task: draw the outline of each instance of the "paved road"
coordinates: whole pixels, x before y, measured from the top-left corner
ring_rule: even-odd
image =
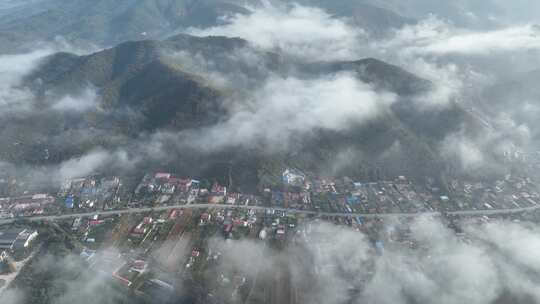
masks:
[[[308,210],[302,210],[274,207],[236,205],[214,204],[191,204],[187,205],[174,205],[155,207],[152,208],[148,207],[123,209],[119,210],[98,211],[81,213],[74,213],[59,215],[51,215],[28,217],[21,217],[21,219],[32,221],[50,221],[77,218],[78,217],[90,217],[96,215],[111,215],[133,213],[140,213],[154,211],[162,211],[181,208],[186,209],[220,208],[239,209],[268,210],[283,211],[288,213],[320,216],[343,217],[381,218],[410,217],[416,217],[422,215],[441,216],[442,212],[399,213],[374,213],[370,214],[364,213],[340,213],[320,212]],[[445,212],[446,215],[455,216],[483,216],[512,214],[528,212],[540,209],[540,205],[523,208],[504,209],[482,210],[457,211]],[[13,223],[16,219],[1,219],[0,225],[5,224]]]

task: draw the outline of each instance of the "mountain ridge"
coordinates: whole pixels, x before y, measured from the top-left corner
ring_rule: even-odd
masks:
[[[221,164],[232,162],[236,168],[241,168],[236,174],[262,181],[278,176],[281,169],[289,166],[321,172],[327,171],[336,156],[345,151],[356,151],[349,167],[340,169],[353,176],[373,176],[373,172],[386,172],[386,177],[402,174],[420,177],[441,175],[445,168],[437,156],[436,139],[456,131],[464,123],[466,112],[456,104],[447,109],[431,112],[432,119],[423,119],[425,113],[416,112],[414,99],[431,88],[431,83],[395,66],[373,58],[344,62],[299,63],[288,62],[278,54],[261,51],[240,38],[211,37],[195,37],[182,34],[161,41],[149,40],[125,42],[115,47],[81,56],[60,52],[47,57],[39,67],[26,77],[24,82],[46,103],[66,95],[76,96],[88,86],[97,92],[98,107],[81,116],[67,113],[55,114],[54,118],[40,127],[44,130],[56,129],[67,136],[74,136],[74,130],[94,130],[93,134],[68,142],[61,147],[51,147],[47,144],[36,145],[31,141],[21,143],[12,154],[14,158],[35,155],[30,152],[16,153],[25,147],[47,149],[52,156],[48,160],[64,160],[97,148],[117,149],[120,144],[135,152],[137,142],[155,132],[199,132],[229,118],[231,106],[229,97],[249,93],[251,86],[229,90],[214,86],[205,73],[194,73],[168,52],[183,52],[190,56],[201,57],[211,62],[218,62],[214,67],[225,72],[244,73],[250,78],[260,77],[263,84],[269,76],[318,78],[345,72],[352,73],[357,79],[371,84],[375,90],[395,93],[399,100],[378,118],[342,131],[334,131],[321,129],[313,130],[313,136],[302,138],[288,151],[268,152],[262,147],[227,147],[214,151],[197,151],[185,146],[181,152],[183,161],[173,157],[165,163],[173,168],[181,166],[182,170],[203,170],[192,165],[205,164],[204,168],[210,172],[222,173]],[[259,58],[256,65],[245,65],[239,68],[235,52],[254,54]],[[29,139],[40,136],[45,139],[50,135],[36,135],[42,133],[28,125]],[[177,153],[174,141],[165,145],[173,147],[169,154]],[[452,113],[444,124],[438,119]],[[25,163],[30,159],[10,159]],[[6,133],[13,127],[6,122]]]

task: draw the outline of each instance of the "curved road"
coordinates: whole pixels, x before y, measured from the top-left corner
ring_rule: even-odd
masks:
[[[68,219],[80,217],[90,217],[96,215],[111,215],[131,213],[138,213],[154,211],[161,211],[173,209],[193,209],[216,208],[244,209],[263,210],[270,210],[283,211],[288,213],[321,216],[344,217],[379,218],[408,217],[415,217],[423,215],[440,216],[443,212],[395,213],[374,213],[370,214],[364,213],[340,213],[322,212],[307,210],[290,209],[286,208],[255,206],[236,205],[214,204],[190,204],[188,205],[175,205],[155,207],[149,207],[133,208],[116,210],[98,211],[79,213],[74,213],[58,215],[49,215],[3,219],[0,220],[0,225],[12,223],[19,219],[31,221],[48,221]],[[446,212],[443,214],[451,216],[481,216],[498,215],[522,213],[540,209],[540,205],[530,207],[507,209],[481,210],[456,211]]]

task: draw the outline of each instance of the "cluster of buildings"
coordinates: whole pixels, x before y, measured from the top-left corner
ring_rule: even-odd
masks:
[[[456,180],[451,181],[450,190],[452,193],[452,199],[455,203],[454,209],[462,210],[473,210],[514,209],[534,207],[540,203],[540,194],[537,189],[537,185],[529,178],[510,175],[506,175],[504,179],[489,183],[478,182],[474,183]]]
[[[282,179],[283,183],[288,185],[295,186],[303,186],[306,180],[306,175],[299,170],[291,168],[287,168],[282,174]]]
[[[147,262],[145,260],[134,258],[127,254],[122,253],[112,249],[107,249],[99,251],[84,249],[80,255],[88,264],[90,269],[105,278],[110,278],[119,284],[128,287],[132,287],[134,283],[141,279],[144,274],[148,272],[149,267]]]
[[[134,227],[131,230],[130,236],[134,239],[140,240],[143,239],[152,228],[153,226],[154,220],[152,217],[146,216],[148,217],[145,217]]]
[[[125,262],[122,266],[113,272],[112,277],[122,284],[127,287],[131,287],[133,283],[138,278],[148,270],[148,264],[143,260],[130,260]]]
[[[83,260],[87,262],[89,269],[99,275],[105,280],[110,280],[110,282],[129,289],[138,295],[152,295],[157,291],[164,291],[171,292],[173,289],[171,285],[159,279],[152,273],[149,261],[153,257],[143,249],[150,247],[154,242],[159,243],[156,231],[158,227],[165,228],[164,221],[174,222],[175,218],[168,218],[170,212],[165,211],[158,214],[152,213],[140,218],[135,224],[131,223],[126,226],[128,233],[124,236],[130,245],[130,250],[120,250],[109,247],[97,250],[86,248],[82,251],[80,255]],[[85,239],[86,231],[94,226],[100,226],[107,225],[108,221],[117,217],[105,217],[101,219],[95,218],[86,220],[84,219],[79,219],[77,234],[83,239]],[[93,248],[103,248],[99,245],[108,239],[101,238],[94,244],[85,244]],[[169,234],[169,229],[174,229],[169,225],[164,237]],[[116,220],[114,224],[120,224]]]
[[[423,184],[410,181],[406,177],[401,176],[391,181],[365,182],[359,182],[346,178],[308,178],[304,175],[296,174],[291,177],[291,170],[286,170],[283,175],[283,185],[264,189],[262,196],[271,206],[336,213],[397,213],[444,212],[466,210],[484,210],[525,208],[537,206],[540,202],[540,196],[538,188],[530,178],[507,175],[504,179],[491,182],[474,182],[452,180],[444,191],[434,181],[429,179]]]
[[[0,198],[0,218],[9,218],[17,216],[28,216],[39,215],[45,213],[49,207],[51,207],[55,201],[55,198],[47,194],[35,194],[33,195],[28,195],[17,197]]]
[[[205,222],[205,218],[213,219],[216,224],[220,226],[224,237],[229,239],[233,234],[240,233],[249,233],[253,229],[257,229],[256,223],[258,218],[256,212],[253,210],[237,210],[227,209],[225,210],[216,211],[213,217],[208,213],[201,215],[201,221]]]
[[[170,173],[159,172],[154,174],[146,174],[141,182],[137,187],[134,194],[138,195],[142,193],[151,194],[161,194],[172,195],[176,193],[185,193],[189,192],[192,188],[196,189],[200,181],[185,177],[178,177]]]
[[[309,245],[331,247],[333,237],[328,235],[328,244],[310,241],[319,237],[311,224],[320,218],[361,231],[368,237],[375,252],[381,254],[391,246],[420,246],[411,239],[406,217],[389,224],[380,219],[356,216],[352,213],[408,213],[457,210],[484,210],[535,206],[540,200],[535,184],[530,178],[507,175],[504,179],[492,182],[470,182],[453,179],[443,191],[430,180],[423,184],[416,183],[402,176],[390,181],[361,182],[346,178],[311,177],[294,168],[283,171],[281,183],[264,188],[257,194],[236,193],[217,182],[202,185],[198,180],[167,173],[146,174],[135,190],[131,206],[155,206],[169,204],[206,203],[209,208],[191,209],[173,206],[171,210],[161,211],[157,209],[116,221],[118,214],[74,219],[70,228],[91,248],[99,248],[101,239],[95,237],[92,231],[99,230],[108,236],[125,229],[125,244],[130,247],[122,253],[109,250],[98,251],[86,249],[80,255],[88,264],[90,269],[133,291],[151,297],[174,292],[174,281],[160,277],[158,273],[190,273],[222,263],[220,248],[207,240],[219,234],[226,239],[251,238],[277,246],[301,240]],[[88,177],[68,181],[58,194],[58,199],[46,194],[0,199],[0,216],[32,215],[44,213],[48,205],[61,205],[66,208],[95,210],[119,207],[121,180],[116,177]],[[28,253],[38,235],[32,229],[13,229],[0,230],[0,262],[10,256],[21,256]],[[215,267],[217,285],[232,286],[235,291],[249,284],[250,274],[241,270],[228,271],[221,267]],[[335,266],[328,257],[328,264],[315,265],[315,272],[323,272]],[[308,215],[291,212],[285,209],[320,211],[318,215]],[[166,269],[169,259],[181,269]],[[333,252],[315,248],[324,255]],[[230,206],[211,208],[216,204],[225,204]],[[331,213],[352,214],[337,217]],[[165,254],[155,253],[165,247]],[[248,208],[232,208],[240,204]],[[182,255],[179,261],[174,259],[176,255]]]
[[[81,241],[88,243],[95,243],[104,237],[102,234],[108,233],[107,229],[113,225],[115,221],[115,216],[104,217],[97,215],[90,217],[78,217],[72,220],[71,225],[71,231],[81,236]]]
[[[130,207],[193,204],[222,204],[234,206],[254,206],[272,208],[283,208],[328,213],[355,213],[372,214],[395,213],[444,212],[467,210],[517,209],[537,206],[540,201],[540,194],[531,178],[508,175],[503,179],[491,182],[470,182],[462,180],[452,180],[442,189],[432,179],[422,183],[414,182],[402,176],[390,181],[366,182],[359,182],[346,177],[340,178],[328,178],[308,176],[296,169],[287,169],[283,171],[281,183],[263,188],[257,194],[250,194],[234,192],[217,182],[201,184],[198,180],[162,172],[146,174],[136,188],[131,198],[118,190],[123,186],[119,177],[88,177],[67,181],[58,194],[58,199],[48,194],[39,194],[10,198],[0,198],[0,218],[36,215],[55,212],[62,209],[103,210]],[[230,229],[229,220],[225,219],[225,230]],[[142,224],[141,231],[146,227]]]
[[[200,181],[186,177],[180,177],[169,173],[159,172],[154,174],[146,174],[135,190],[135,197],[143,201],[137,200],[133,202],[133,206],[144,202],[144,199],[152,198],[158,203],[166,203],[172,201],[178,203],[183,202],[185,203],[190,202],[198,195]]]
[[[39,233],[35,230],[22,228],[12,228],[4,230],[0,230],[0,253],[3,257],[10,256],[16,258],[20,258],[24,256],[30,252],[34,241],[35,241]]]
[[[135,190],[135,194],[134,199],[131,203],[132,206],[148,205],[179,204],[203,203],[214,204],[247,205],[249,204],[253,205],[257,204],[259,196],[234,192],[230,192],[228,188],[216,181],[211,184],[206,188],[201,186],[201,181],[188,177],[180,177],[173,174],[160,172],[153,174],[146,174]]]
[[[85,250],[82,255],[97,270],[107,274],[107,278],[149,298],[159,294],[175,292],[174,281],[161,276],[168,274],[178,276],[200,272],[206,274],[211,273],[218,286],[226,286],[237,291],[249,284],[253,274],[237,269],[221,267],[227,260],[223,257],[219,243],[226,247],[230,242],[207,242],[218,234],[227,239],[258,239],[262,242],[269,242],[270,246],[280,246],[295,242],[302,242],[307,246],[321,247],[315,249],[322,254],[331,254],[332,235],[327,235],[328,243],[311,241],[320,238],[314,225],[319,217],[307,219],[310,215],[302,215],[276,208],[213,208],[210,203],[206,209],[175,209],[164,211],[152,211],[140,216],[137,220],[130,223],[128,237],[133,248],[122,253],[111,253],[99,256],[93,251]],[[430,183],[419,186],[403,177],[390,181],[374,183],[358,183],[345,178],[341,179],[304,178],[301,184],[292,185],[285,183],[279,187],[267,189],[254,201],[261,204],[271,203],[298,204],[309,208],[342,212],[414,212],[453,205],[460,193],[471,194],[492,191],[506,195],[516,195],[517,199],[535,198],[531,180],[509,176],[505,181],[498,181],[490,186],[453,181],[448,195],[444,195]],[[423,245],[411,237],[410,218],[401,218],[389,223],[377,218],[341,217],[320,216],[321,220],[330,221],[340,225],[346,225],[364,233],[372,245],[370,250],[380,255],[393,246],[415,248]],[[323,272],[335,266],[329,257],[324,264],[314,265],[314,272]],[[198,193],[198,199],[206,198],[216,190],[209,189]],[[88,219],[88,223],[95,221],[96,226],[104,224],[97,219]],[[172,257],[173,270],[165,266]],[[222,193],[225,202],[232,193]],[[365,264],[368,271],[373,265]],[[521,192],[512,194],[517,188]],[[178,260],[174,258],[177,254],[181,256]]]
[[[269,206],[273,206],[303,210],[308,210],[335,213],[406,213],[439,210],[437,209],[450,199],[446,196],[441,194],[439,189],[432,189],[414,184],[402,176],[392,181],[368,182],[357,182],[348,178],[308,178],[300,174],[296,174],[290,178],[291,170],[286,170],[284,174],[283,185],[265,189],[262,194]]]
[[[59,192],[58,196],[63,199],[64,206],[69,209],[77,208],[80,209],[103,209],[112,208],[120,202],[120,198],[118,192],[121,186],[121,179],[115,176],[111,177],[104,177],[100,178],[96,176],[90,176],[92,177],[79,178],[66,181]]]

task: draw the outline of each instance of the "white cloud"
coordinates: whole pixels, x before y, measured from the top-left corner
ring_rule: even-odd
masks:
[[[68,160],[60,164],[58,172],[60,179],[62,180],[73,179],[71,178],[86,176],[92,173],[98,168],[103,165],[108,161],[110,156],[109,153],[103,150],[97,150],[89,153],[81,157]]]
[[[447,53],[470,54],[484,54],[492,52],[498,52],[521,50],[540,49],[540,32],[538,28],[530,26],[513,27],[500,30],[479,33],[473,32],[467,32],[459,34],[451,35],[444,37],[435,37],[434,41],[420,48],[420,51],[431,53],[436,53],[443,54]]]
[[[540,232],[538,228],[533,226],[528,227],[517,223],[504,223],[497,222],[478,227],[469,227],[470,233],[485,239],[496,246],[501,253],[505,255],[522,266],[529,268],[540,273],[540,258],[537,254],[540,249]]]
[[[485,158],[481,146],[468,138],[462,133],[448,135],[441,144],[441,155],[448,160],[458,160],[462,170],[475,170],[481,167],[484,163]]]
[[[419,105],[419,110],[425,109],[445,107],[449,105],[453,101],[457,101],[459,96],[463,94],[464,86],[464,78],[467,77],[460,67],[454,64],[444,64],[440,65],[429,61],[421,57],[414,58],[408,58],[406,66],[413,73],[418,76],[431,81],[433,85],[431,89],[425,93],[417,96],[413,99],[418,107]]]
[[[438,303],[483,303],[488,304],[495,300],[501,291],[498,274],[491,259],[487,258],[484,248],[475,244],[468,244],[459,240],[454,233],[442,225],[439,221],[432,218],[420,217],[411,224],[411,237],[417,242],[419,249],[402,251],[398,248],[389,248],[377,262],[377,268],[376,273],[372,281],[367,284],[366,293],[369,303],[409,303],[410,299],[418,303],[430,303],[436,298]]]
[[[0,115],[14,115],[22,113],[29,113],[34,110],[36,97],[32,91],[23,82],[25,77],[38,67],[40,63],[43,59],[57,51],[61,50],[76,51],[70,45],[64,42],[63,44],[56,42],[29,53],[10,55],[0,55]],[[80,112],[96,106],[97,96],[93,90],[88,89],[79,96],[67,96],[63,97],[52,105],[52,109],[58,111],[72,111]]]
[[[33,94],[27,89],[20,86],[24,76],[32,71],[43,58],[51,53],[51,50],[40,50],[29,53],[13,55],[4,55],[0,56],[0,115],[4,115],[16,112],[24,111],[30,109],[32,105]]]
[[[423,303],[433,303],[433,299],[442,304],[470,303],[475,304],[492,304],[507,292],[515,296],[532,296],[536,302],[540,299],[533,280],[534,274],[540,273],[540,259],[536,257],[540,245],[540,233],[538,229],[519,224],[504,222],[493,222],[484,226],[474,223],[463,223],[463,227],[468,234],[466,238],[459,237],[438,219],[429,217],[420,217],[410,222],[386,223],[379,239],[385,239],[385,231],[392,231],[397,226],[411,231],[409,237],[417,245],[412,248],[405,244],[386,241],[382,255],[374,254],[373,245],[364,234],[351,229],[322,222],[309,222],[299,228],[302,232],[282,251],[273,250],[254,240],[224,241],[214,238],[208,243],[211,250],[223,253],[219,272],[225,274],[238,273],[253,274],[258,273],[258,281],[275,280],[275,273],[283,267],[287,269],[291,284],[307,303],[343,303],[352,300],[352,303],[386,303],[390,304]],[[353,297],[351,291],[359,291]],[[300,235],[307,235],[306,240]]]
[[[359,39],[365,37],[365,33],[360,29],[352,27],[342,20],[334,18],[322,9],[297,5],[288,6],[275,6],[267,5],[255,8],[252,14],[246,15],[239,14],[229,19],[226,25],[203,29],[190,29],[188,33],[200,36],[214,35],[243,38],[260,47],[267,49],[275,49],[287,54],[307,60],[322,60],[349,59],[357,57],[355,53]]]
[[[8,289],[6,290],[1,290],[0,293],[0,300],[1,300],[3,304],[21,304],[25,302],[24,299],[24,293],[23,295],[20,291],[13,289]]]
[[[496,79],[501,71],[510,72],[507,68],[523,66],[522,59],[517,58],[524,53],[523,60],[533,55],[527,52],[531,50],[540,51],[540,32],[536,26],[527,25],[510,27],[493,30],[475,31],[456,27],[439,19],[435,16],[431,16],[415,25],[409,25],[395,31],[391,37],[381,40],[370,41],[369,48],[375,55],[401,66],[418,76],[430,80],[434,85],[432,91],[416,99],[418,106],[425,107],[435,106],[439,107],[448,105],[455,101],[464,103],[467,107],[473,104],[484,88],[492,84]]]
[[[65,96],[61,98],[51,106],[51,109],[56,111],[63,112],[84,112],[88,110],[95,109],[98,105],[98,96],[95,90],[88,88],[81,93],[81,94],[76,96],[70,95]]]
[[[483,31],[473,31],[454,27],[432,16],[416,25],[406,26],[396,32],[394,37],[382,44],[387,48],[399,48],[404,52],[423,55],[448,55],[452,54],[465,55],[487,55],[499,52],[525,51],[530,50],[540,50],[540,30],[538,26],[530,25],[513,26],[499,29]]]
[[[54,180],[58,184],[66,180],[98,173],[105,168],[109,169],[128,170],[132,169],[138,162],[138,159],[129,155],[126,151],[122,150],[109,151],[102,149],[95,149],[80,157],[70,159],[65,161],[54,167],[43,168]]]
[[[247,102],[235,103],[228,120],[197,134],[197,138],[192,139],[196,144],[206,148],[241,145],[260,144],[268,148],[284,149],[294,136],[311,136],[314,131],[322,129],[339,131],[348,129],[352,125],[359,125],[380,115],[396,99],[392,93],[376,93],[372,87],[357,80],[353,75],[345,73],[314,79],[308,79],[273,77],[259,90],[250,97]]]
[[[291,288],[299,297],[299,302],[319,304],[358,303],[392,304],[427,303],[456,304],[460,303],[485,304],[496,303],[503,294],[521,297],[530,296],[533,304],[540,300],[537,284],[540,271],[540,231],[531,224],[521,224],[502,221],[480,224],[474,222],[460,223],[465,232],[466,237],[459,237],[440,220],[432,217],[418,217],[410,222],[406,220],[381,223],[379,236],[370,235],[384,242],[384,252],[376,254],[372,243],[366,234],[349,228],[320,221],[305,221],[285,248],[278,250],[262,241],[253,239],[225,240],[220,237],[209,238],[204,250],[220,256],[216,264],[208,269],[210,277],[216,278],[212,274],[222,275],[231,279],[236,276],[245,276],[252,285],[252,294],[256,296],[261,289],[275,284],[277,280],[287,280],[287,284],[281,284],[279,291],[287,293],[286,288]],[[67,282],[63,276],[54,278],[54,284],[64,284],[66,292],[54,295],[54,303],[72,303],[74,298],[83,303],[92,302],[92,293],[103,289],[101,276],[89,274]],[[59,267],[68,274],[85,270],[77,256],[58,257],[44,256],[35,262],[37,268],[43,271]],[[176,246],[166,243],[159,253],[176,262],[186,258],[188,244],[180,243]],[[407,232],[415,247],[405,243],[388,241],[387,237],[399,230],[401,234]],[[235,284],[223,284],[214,296],[218,298],[232,296]],[[19,303],[21,294],[4,293],[1,298],[8,303]],[[103,294],[109,299],[120,299],[125,294],[105,289]]]

